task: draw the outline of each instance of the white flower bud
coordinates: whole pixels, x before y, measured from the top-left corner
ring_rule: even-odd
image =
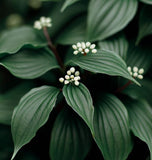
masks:
[[[138,73],[141,74],[145,73],[144,72],[144,69],[142,68],[141,68]]]
[[[62,78],[59,78],[59,80],[62,84],[64,82],[64,78],[60,77]]]
[[[65,79],[69,80],[67,79],[70,79],[69,75],[67,75],[66,74]]]
[[[75,55],[77,55],[79,53],[76,49],[73,53]]]
[[[90,47],[91,43],[90,42],[86,42],[86,47]]]
[[[77,76],[78,80],[82,79],[80,77],[80,76]]]
[[[137,77],[138,75],[138,73],[136,71],[134,74],[133,72],[133,77]]]
[[[92,53],[96,53],[97,51],[98,50],[94,49],[93,48]]]
[[[82,49],[85,49],[86,47],[85,43],[83,42],[81,43]]]
[[[77,81],[80,79],[78,77],[74,77],[74,80]]]
[[[78,72],[77,70],[75,73],[75,76],[79,76],[80,74],[79,70]]]
[[[78,51],[81,52],[84,50],[81,48],[79,48]]]
[[[80,84],[78,83],[80,82],[76,81],[73,83],[77,86]]]
[[[69,82],[70,81],[66,80],[65,79],[64,84],[69,84]]]
[[[90,47],[90,49],[94,49],[96,45],[94,44],[93,43]]]
[[[131,77],[133,74],[131,71],[130,73]]]
[[[85,53],[89,53],[89,49],[87,47],[85,50]]]
[[[73,79],[74,79],[74,75],[71,75],[70,78]]]
[[[79,41],[77,44],[77,47],[81,47],[81,43]]]
[[[70,68],[71,73],[74,73],[75,72],[75,68],[73,67]]]
[[[69,69],[67,72],[68,75],[71,75],[71,71]]]
[[[142,75],[138,75],[139,80],[140,79],[143,79],[143,76]]]
[[[133,71],[136,72],[138,72],[138,67],[134,66],[136,67],[133,67]]]
[[[72,48],[76,50],[77,48],[77,46],[76,45],[72,45]]]
[[[127,68],[130,73],[131,71],[131,67],[130,66]]]

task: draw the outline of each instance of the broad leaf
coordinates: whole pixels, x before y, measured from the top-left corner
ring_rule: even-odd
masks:
[[[133,131],[134,135],[141,139],[143,141],[147,144],[151,153],[151,160],[152,160],[152,124],[151,126],[152,118],[152,108],[144,101],[138,100],[137,102],[136,100],[132,101],[130,100],[125,103],[126,106],[129,114],[130,124],[131,130]]]
[[[94,137],[97,144],[102,152],[105,159],[108,160],[126,160],[128,156],[128,155],[132,149],[133,145],[132,143],[131,136],[129,128],[128,117],[127,111],[125,107],[120,101],[119,99],[112,95],[102,95],[95,106],[94,123],[94,133],[95,131]]]
[[[51,69],[57,68],[59,67],[53,53],[45,49],[34,50],[32,49],[25,49],[27,50],[22,50],[18,52],[19,53],[7,57],[0,60],[0,64],[4,66],[7,69],[15,76],[21,78],[27,79],[31,79],[36,78],[42,75]]]
[[[89,54],[85,56],[81,55],[76,55],[78,56],[73,55],[72,58],[68,63],[76,64],[77,65],[86,70],[96,73],[101,73],[114,76],[121,76],[130,80],[138,84],[138,83],[135,79],[131,77],[127,69],[127,67],[125,63],[117,54],[110,51],[102,50],[98,50],[98,52],[94,54]]]
[[[69,6],[77,2],[78,1],[80,0],[65,0],[64,4],[63,5],[61,10],[62,12]]]
[[[137,0],[95,0],[91,0],[89,5],[88,16],[88,30],[87,37],[88,35],[88,40],[93,41],[102,40],[116,33],[124,28],[133,18],[137,10],[138,3]]]
[[[46,40],[38,34],[40,32],[36,32],[33,28],[26,26],[18,28],[17,28],[9,30],[10,31],[5,31],[0,37],[0,55],[3,54],[10,54],[15,53],[20,50],[20,49],[24,47],[24,48],[28,46],[28,48],[38,48],[43,47],[47,45]]]
[[[89,127],[92,132],[93,130],[93,119],[94,109],[93,105],[92,98],[89,91],[81,82],[79,86],[71,85],[73,84],[65,85],[63,88],[63,94],[66,100],[68,105],[84,120]]]
[[[62,44],[66,45],[67,44],[72,44],[76,43],[80,41],[85,41],[86,27],[86,16],[81,16],[83,17],[78,18],[70,23],[69,25],[65,27],[59,36],[57,37],[56,42]]]
[[[137,43],[136,41],[137,44],[145,37],[152,34],[152,20],[151,22],[152,18],[152,6],[145,5],[145,7],[144,5],[140,12],[139,27],[139,31],[137,39]],[[151,3],[152,5],[152,0]]]
[[[14,144],[14,152],[12,158],[12,160],[13,160],[15,156],[21,147],[29,142],[35,135],[38,129],[45,124],[49,117],[49,115],[55,105],[58,93],[59,93],[59,89],[58,89],[54,87],[47,86],[43,86],[38,88],[33,89],[29,92],[23,97],[18,105],[14,110],[11,125],[12,133]]]
[[[58,116],[55,122],[51,135],[50,152],[50,156],[52,160],[84,160],[88,152],[91,147],[91,136],[90,132],[88,128],[81,119],[70,111],[64,110],[58,115]]]
[[[21,84],[13,88],[5,93],[0,95],[0,123],[5,124],[6,124],[10,125],[13,111],[17,104],[18,104],[20,99],[24,94],[30,90],[33,85],[34,84],[28,83],[25,83]]]
[[[148,4],[152,4],[152,0],[140,0],[140,1],[145,3]]]
[[[124,59],[126,59],[126,56],[128,48],[128,42],[124,34],[120,33],[103,41],[100,41],[98,44],[101,50],[103,49],[106,50],[112,51],[117,54]]]

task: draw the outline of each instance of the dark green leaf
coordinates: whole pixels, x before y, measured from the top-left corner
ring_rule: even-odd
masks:
[[[128,42],[124,34],[120,33],[121,34],[118,34],[103,41],[100,41],[98,44],[101,50],[103,49],[106,50],[112,51],[114,52],[124,59],[126,59],[127,49],[128,51]]]
[[[26,26],[18,28],[17,28],[6,31],[1,35],[0,40],[0,54],[10,54],[15,53],[20,50],[20,49],[24,47],[37,48],[43,47],[47,45],[46,40],[45,41],[43,36],[43,39],[33,28]]]
[[[139,31],[137,39],[137,43],[136,41],[137,44],[145,37],[152,34],[152,6],[145,5],[145,7],[144,5],[140,12],[139,27]],[[151,3],[152,5],[152,0]]]
[[[110,51],[102,50],[98,50],[98,52],[94,54],[88,54],[87,56],[79,55],[76,56],[74,54],[73,57],[68,63],[72,63],[77,65],[86,70],[96,73],[101,73],[114,76],[121,76],[130,80],[138,84],[138,83],[135,79],[131,77],[127,69],[127,67],[124,61],[116,54]]]
[[[65,0],[64,4],[63,5],[61,10],[62,12],[69,6],[77,2],[78,1],[80,0]]]
[[[6,68],[15,76],[21,78],[27,79],[31,79],[36,78],[42,75],[48,71],[52,69],[57,68],[59,67],[53,53],[45,49],[34,50],[32,49],[29,50],[25,49],[27,50],[22,50],[18,52],[19,53],[7,57],[0,60],[0,64],[2,65]]]
[[[20,98],[27,92],[30,90],[33,85],[30,83],[25,83],[21,84],[17,86],[3,94],[0,95],[0,123],[4,124],[8,124],[10,125],[11,120],[13,111],[16,106],[19,102]]]
[[[102,95],[99,100],[96,106],[95,105],[94,125],[94,130],[95,134],[94,137],[97,144],[102,152],[105,159],[108,160],[126,160],[128,155],[132,149],[133,146],[130,133],[128,120],[128,116],[127,111],[125,107],[120,101],[119,99],[112,95]]]
[[[57,43],[64,44],[64,45],[68,44],[72,44],[76,43],[80,41],[85,41],[86,27],[86,16],[81,16],[83,17],[78,18],[70,23],[69,25],[65,27],[65,30],[64,28],[61,34],[60,33],[56,40]]]
[[[135,136],[136,136],[146,143],[148,146],[151,153],[151,160],[152,160],[152,124],[151,126],[152,118],[152,109],[145,101],[137,100],[139,101],[133,100],[129,100],[131,101],[127,101],[125,104],[127,108],[129,115],[130,122],[130,126]]]
[[[88,22],[88,34],[87,32],[88,38],[89,40],[94,41],[98,40],[102,40],[116,33],[124,28],[133,18],[136,12],[137,8],[138,5],[137,0],[96,0],[91,0],[89,5]]]
[[[24,96],[21,100],[19,104],[15,109],[13,113],[12,121],[11,123],[12,133],[14,144],[14,152],[12,158],[12,160],[13,160],[15,156],[21,147],[28,143],[35,135],[38,129],[45,124],[49,117],[49,115],[55,105],[57,97],[57,96],[59,93],[59,89],[58,89],[54,87],[47,86],[43,86],[38,88],[33,89]]]
[[[93,130],[93,119],[94,109],[93,105],[92,98],[89,91],[81,82],[79,86],[71,85],[73,84],[65,85],[63,88],[63,93],[67,102],[67,103],[80,117],[84,120],[91,130],[92,132]]]
[[[55,122],[51,135],[50,151],[50,155],[52,160],[84,160],[91,146],[91,136],[90,132],[88,128],[80,118],[69,111],[63,110],[58,116]]]
[[[152,4],[152,0],[140,0],[140,1],[145,3],[148,4]]]

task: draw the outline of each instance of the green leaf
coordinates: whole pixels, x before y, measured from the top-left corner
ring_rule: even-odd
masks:
[[[62,110],[60,114],[58,116],[53,127],[53,129],[51,135],[50,152],[50,156],[52,160],[84,160],[87,154],[91,147],[91,136],[90,132],[88,128],[80,118],[74,114],[69,111],[65,110]]]
[[[68,105],[84,120],[89,127],[92,132],[93,130],[93,119],[94,109],[93,105],[92,98],[89,91],[81,82],[79,86],[71,85],[73,84],[65,85],[63,88],[63,94],[66,100]]]
[[[128,23],[132,20],[136,13],[138,4],[137,1],[138,0],[124,0],[126,1],[118,0],[96,0],[91,0],[89,5],[88,16],[88,30],[87,37],[88,35],[88,40],[93,41],[102,40],[116,33],[126,27]]]
[[[145,37],[152,34],[152,20],[151,22],[152,18],[152,6],[144,5],[140,12],[139,27],[139,31],[136,44],[140,44],[138,43]],[[151,3],[152,5],[152,0]]]
[[[63,5],[61,10],[62,12],[69,6],[77,2],[77,1],[81,1],[79,0],[65,0],[64,4]]]
[[[140,0],[140,1],[145,3],[148,4],[152,4],[152,0]]]
[[[18,104],[21,97],[30,90],[33,85],[34,84],[28,83],[23,83],[13,88],[5,93],[0,95],[0,123],[10,125],[13,111],[16,105]]]
[[[85,41],[86,27],[86,16],[80,16],[82,17],[78,18],[73,21],[67,26],[63,30],[59,35],[56,40],[56,44],[57,43],[65,45],[72,44],[76,43],[80,41]]]
[[[15,156],[21,147],[28,143],[35,135],[38,129],[45,124],[49,117],[49,115],[55,105],[57,97],[57,96],[59,93],[59,89],[58,89],[54,87],[47,86],[43,86],[38,88],[33,89],[24,96],[21,100],[18,106],[14,109],[11,125],[12,133],[14,144],[14,152],[12,158],[12,160],[13,160]]]
[[[124,34],[120,33],[116,35],[105,40],[99,42],[98,44],[100,49],[102,50],[102,49],[115,52],[117,54],[122,58],[125,60],[126,58],[128,47],[128,42]]]
[[[5,31],[0,37],[0,55],[3,54],[11,54],[15,53],[20,50],[20,49],[24,47],[33,48],[38,48],[43,47],[47,45],[46,41],[43,36],[43,39],[38,33],[40,32],[36,32],[33,28],[26,26],[23,27],[17,28],[9,30],[10,31]]]
[[[130,80],[138,84],[138,83],[135,79],[131,77],[127,69],[127,67],[125,63],[117,54],[110,51],[102,50],[98,50],[98,52],[94,54],[91,54],[91,53],[85,56],[81,55],[76,55],[78,56],[73,55],[73,58],[67,63],[71,63],[75,64],[84,69],[95,73],[100,73],[109,75],[114,76],[121,76]]]
[[[151,153],[151,160],[152,160],[152,128],[151,121],[152,123],[152,108],[145,102],[147,101],[137,100],[130,100],[126,102],[125,103],[125,104],[127,108],[129,114],[130,124],[131,130],[133,131],[134,135],[141,139],[143,141],[147,144]]]
[[[121,102],[121,101],[114,96],[112,95],[102,95],[98,101],[97,105],[95,106],[94,123],[94,133],[95,131],[94,137],[96,142],[98,146],[102,152],[105,159],[108,160],[126,160],[133,146],[130,133],[128,120],[128,116],[127,111],[125,107]]]
[[[18,52],[19,53],[7,57],[0,60],[0,64],[4,66],[7,69],[15,76],[21,78],[27,79],[31,79],[36,78],[42,75],[48,71],[52,69],[57,68],[59,67],[54,56],[52,52],[45,49],[34,50],[32,49],[25,49],[27,50],[22,50]]]
[[[146,73],[151,66],[152,62],[152,53],[151,55],[152,49],[151,44],[142,45],[136,46],[132,43],[131,42],[128,50],[126,62],[128,66],[132,66],[130,67],[136,66],[140,68],[144,68],[144,70]]]

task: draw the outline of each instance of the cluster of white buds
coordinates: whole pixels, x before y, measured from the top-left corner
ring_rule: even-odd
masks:
[[[143,79],[144,68],[143,70],[143,68],[137,69],[139,68],[135,66],[134,65],[133,70],[129,65],[128,70],[131,76],[135,77],[133,78]]]
[[[80,75],[79,77],[80,73],[80,72],[75,70],[75,68],[73,67],[71,67],[70,70],[67,71],[67,76],[66,74],[64,79],[63,77],[59,78],[59,80],[60,82],[65,84],[74,83],[77,87],[79,85]]]
[[[52,22],[52,19],[48,17],[41,17],[40,20],[35,21],[34,24],[34,28],[40,30],[44,27],[51,27],[52,25],[51,20]]]
[[[79,53],[86,55],[86,54],[90,52],[95,53],[97,52],[97,49],[95,49],[96,45],[94,44],[89,43],[91,42],[78,42],[77,44],[73,45],[72,46],[72,47],[74,50],[73,54],[76,55]]]

